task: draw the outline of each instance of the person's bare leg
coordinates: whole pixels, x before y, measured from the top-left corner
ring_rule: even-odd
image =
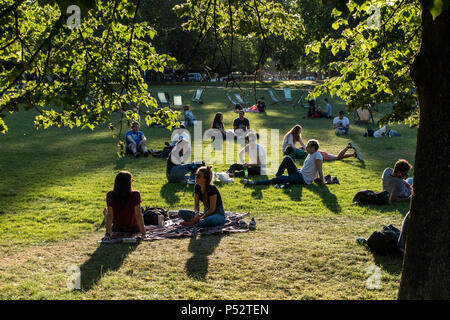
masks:
[[[143,153],[145,154],[147,152],[146,141],[141,141],[138,147],[138,150]]]
[[[346,146],[343,150],[341,150],[337,157],[338,159],[339,160],[353,156],[355,155],[351,154],[346,155],[346,153],[350,148],[350,146]]]

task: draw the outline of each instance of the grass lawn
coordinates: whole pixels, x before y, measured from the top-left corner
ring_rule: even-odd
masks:
[[[306,109],[285,104],[269,106],[266,114],[246,114],[253,129],[271,128],[280,130],[280,147],[284,133],[298,122],[303,126],[303,139],[317,138],[321,149],[336,154],[350,141],[354,142],[364,158],[364,163],[352,158],[336,162],[324,162],[324,173],[339,177],[340,184],[327,186],[313,185],[280,190],[270,186],[243,187],[238,177],[233,184],[220,186],[225,209],[231,211],[249,212],[257,221],[257,231],[240,234],[144,242],[139,245],[98,245],[105,229],[99,229],[107,191],[112,190],[115,174],[120,170],[129,170],[134,176],[133,188],[141,192],[144,206],[159,206],[174,210],[193,207],[193,187],[168,183],[165,174],[165,159],[150,158],[117,158],[116,142],[106,124],[94,130],[58,128],[36,131],[33,126],[34,113],[20,112],[7,118],[8,134],[0,138],[0,299],[354,299],[396,299],[401,273],[401,259],[375,256],[354,242],[357,236],[368,236],[383,225],[392,224],[400,228],[402,219],[410,207],[407,202],[386,206],[354,207],[351,202],[355,193],[362,189],[380,190],[382,169],[394,164],[398,158],[404,158],[413,163],[416,143],[416,130],[403,125],[389,126],[402,133],[401,137],[373,139],[362,137],[367,127],[352,125],[348,137],[335,137],[330,119],[306,119]],[[209,127],[216,112],[223,112],[226,128],[231,129],[233,119],[237,117],[226,104],[225,91],[238,92],[237,88],[207,87],[203,97],[204,105],[190,103],[196,85],[151,86],[153,92],[165,90],[171,94],[180,93],[198,119],[204,121],[203,131]],[[171,136],[167,129],[142,127],[150,148],[161,149]],[[72,291],[65,285],[69,275],[66,271],[71,264],[81,268],[82,290]],[[372,264],[381,267],[381,290],[370,290],[366,288],[367,270]],[[310,82],[270,83],[278,91],[284,84],[295,88],[314,85]],[[337,99],[330,99],[334,114],[344,108],[344,103]],[[264,95],[268,102],[267,85],[259,84],[257,90],[257,96]],[[251,84],[241,86],[245,92],[250,93]],[[225,171],[228,165],[218,165],[219,171]],[[266,150],[278,153],[281,161],[281,150]],[[380,112],[386,112],[389,107],[380,107]],[[376,121],[382,113],[374,113]]]

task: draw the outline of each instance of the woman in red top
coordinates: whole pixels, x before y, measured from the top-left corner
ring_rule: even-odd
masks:
[[[145,231],[144,222],[140,206],[141,200],[140,191],[133,191],[131,185],[133,180],[130,172],[122,171],[116,175],[113,191],[108,192],[106,199],[107,205],[107,209],[105,209],[106,219],[106,237],[110,237],[111,231],[131,233],[141,232],[142,236],[145,236]]]

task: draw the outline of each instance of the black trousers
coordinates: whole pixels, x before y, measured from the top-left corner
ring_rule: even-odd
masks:
[[[234,163],[236,164],[231,165],[228,171],[228,172],[233,173],[236,177],[245,176],[244,167],[242,164]],[[260,175],[261,169],[261,167],[259,166],[252,166],[247,168],[249,176],[250,175]]]

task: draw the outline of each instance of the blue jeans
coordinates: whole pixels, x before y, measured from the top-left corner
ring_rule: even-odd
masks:
[[[168,181],[172,183],[181,182],[185,180],[186,178],[186,173],[190,172],[190,179],[195,179],[195,174],[194,169],[195,171],[196,166],[193,162],[189,164],[173,166],[170,170],[171,171],[166,173],[166,174]]]
[[[225,212],[223,206],[220,206],[216,208],[216,212],[203,219],[198,222],[197,226],[201,228],[210,227],[214,227],[216,226],[225,224],[226,220],[225,216]],[[191,210],[184,210],[184,209],[178,211],[178,216],[185,221],[190,221],[195,215],[195,211]],[[206,209],[204,213],[207,211]]]
[[[276,177],[271,179],[258,181],[254,181],[255,186],[256,185],[282,184],[288,183],[295,184],[306,184],[301,174],[298,170],[294,162],[291,157],[285,156],[282,161],[276,174]],[[282,176],[286,168],[288,172],[288,176]]]

